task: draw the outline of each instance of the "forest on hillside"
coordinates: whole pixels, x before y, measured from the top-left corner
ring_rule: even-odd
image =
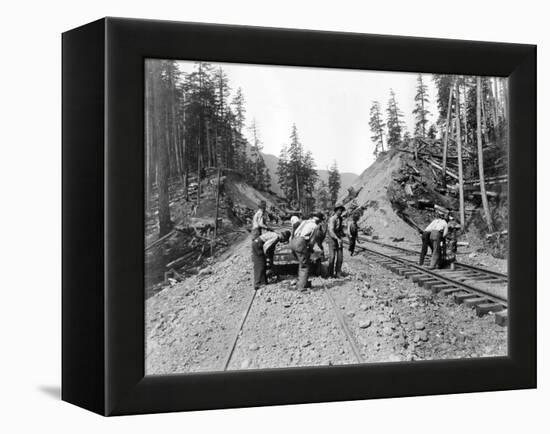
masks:
[[[420,156],[441,172],[441,188],[444,192],[451,183],[457,185],[460,201],[460,220],[464,228],[464,190],[468,187],[478,188],[483,206],[485,220],[489,231],[494,230],[487,197],[494,193],[487,190],[487,185],[507,183],[508,127],[508,102],[507,79],[498,77],[483,77],[440,75],[433,75],[436,92],[437,106],[436,121],[430,124],[429,98],[428,89],[422,74],[418,74],[415,96],[415,107],[412,114],[414,118],[414,130],[412,134],[407,130],[403,121],[404,116],[399,108],[396,95],[391,88],[384,116],[380,102],[373,100],[370,111],[369,125],[372,134],[371,139],[375,144],[374,155],[389,151],[411,152],[416,159]]]
[[[254,118],[247,124],[245,97],[241,88],[232,89],[227,76],[222,67],[203,62],[195,63],[192,72],[184,73],[178,67],[178,62],[170,60],[148,60],[146,64],[145,85],[146,94],[145,115],[145,133],[146,155],[145,169],[146,185],[146,212],[154,205],[158,211],[160,236],[169,232],[172,225],[168,200],[169,185],[174,182],[181,183],[184,193],[189,196],[190,186],[199,190],[194,196],[200,201],[201,180],[213,173],[234,174],[241,177],[250,185],[260,191],[268,191],[270,184],[270,175],[262,156],[262,142],[259,128]],[[281,144],[281,152],[277,172],[277,179],[289,206],[307,213],[314,209],[316,197],[320,197],[322,206],[326,207],[335,203],[339,188],[339,174],[336,164],[330,169],[329,186],[323,183],[315,190],[318,177],[312,152],[305,149],[299,139],[296,125],[291,126],[288,144]],[[152,203],[154,190],[157,204]]]

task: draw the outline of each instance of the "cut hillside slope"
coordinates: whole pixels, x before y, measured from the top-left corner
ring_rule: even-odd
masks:
[[[352,185],[353,192],[341,196],[338,201],[344,204],[348,213],[355,212],[362,213],[358,224],[365,234],[377,237],[384,242],[401,241],[405,247],[419,248],[420,243],[419,229],[425,228],[433,219],[449,212],[459,221],[458,187],[449,182],[448,189],[444,191],[439,183],[440,175],[423,159],[414,160],[410,154],[395,152],[387,152],[382,155],[360,175],[359,179]],[[508,244],[507,240],[508,214],[508,206],[507,195],[504,189],[490,198],[490,207],[493,221],[498,232],[489,234],[487,226],[483,218],[479,195],[470,189],[465,192],[465,227],[459,238],[463,245],[458,252],[459,261],[484,266],[503,272],[507,269]]]
[[[402,165],[401,157],[397,155],[391,156],[389,153],[380,157],[360,175],[358,179],[351,186],[358,194],[355,198],[345,204],[347,210],[350,211],[358,207],[363,211],[358,225],[367,233],[378,237],[382,240],[390,240],[390,238],[403,238],[407,241],[414,242],[418,240],[418,232],[402,220],[394,210],[388,196],[388,188],[392,181],[393,173],[398,171]],[[340,202],[345,201],[347,193],[340,197]]]
[[[162,243],[155,243],[158,239],[158,214],[156,208],[156,195],[152,201],[153,206],[146,217],[145,246],[154,246],[145,250],[146,277],[145,281],[147,297],[163,289],[169,283],[168,276],[173,280],[181,280],[200,271],[205,264],[231,253],[233,245],[241,241],[248,236],[248,231],[253,214],[262,200],[266,202],[269,217],[273,218],[285,214],[279,207],[277,196],[256,190],[245,182],[238,174],[231,173],[221,177],[218,214],[219,223],[216,240],[213,245],[216,210],[217,176],[213,174],[207,175],[201,182],[200,206],[197,206],[198,187],[195,182],[186,200],[181,180],[170,183],[170,215],[175,228]]]

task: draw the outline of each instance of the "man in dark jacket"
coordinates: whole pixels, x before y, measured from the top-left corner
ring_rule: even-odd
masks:
[[[353,256],[354,254],[358,232],[358,225],[357,223],[359,219],[359,216],[356,212],[352,217],[348,224],[347,233],[349,240],[349,248],[350,256]]]
[[[328,222],[327,234],[326,238],[329,251],[328,272],[329,277],[340,277],[343,260],[343,241],[344,235],[342,215],[345,210],[344,206],[338,206],[334,208],[334,213],[330,218]]]

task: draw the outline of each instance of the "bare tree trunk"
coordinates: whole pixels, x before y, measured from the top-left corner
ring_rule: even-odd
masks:
[[[464,110],[463,115],[464,137],[464,145],[467,149],[468,145],[468,139],[467,118],[467,94],[466,81],[466,77],[464,77],[463,86],[462,86],[464,97]]]
[[[477,127],[477,139],[478,161],[479,174],[481,194],[482,201],[485,217],[489,231],[489,232],[493,232],[493,226],[486,192],[484,175],[483,152],[481,128],[481,81],[480,77],[477,77],[477,89],[476,93],[477,99],[476,111]]]
[[[493,106],[494,116],[494,123],[495,133],[499,122],[498,119],[499,119],[498,112],[498,87],[497,78],[492,79],[492,84],[491,88],[492,90],[494,86],[494,90],[492,93]]]
[[[482,119],[483,131],[483,135],[485,139],[485,144],[487,145],[489,144],[488,127],[486,111],[485,107],[484,100],[482,100],[480,105],[481,107]]]
[[[449,86],[449,91],[448,106],[446,123],[445,130],[443,153],[443,157],[442,168],[443,168],[442,175],[442,182],[444,189],[446,186],[446,169],[447,163],[448,143],[448,139],[451,126],[452,97],[453,95],[453,84],[452,82],[450,88]]]
[[[152,158],[153,136],[153,129],[152,112],[153,108],[152,103],[151,78],[150,63],[147,63],[146,72],[145,88],[146,96],[145,119],[146,133],[145,180],[145,200],[146,212],[149,212],[150,208],[152,185]]]
[[[425,120],[424,101],[424,96],[425,98],[423,87],[422,77],[420,74],[420,88],[422,92],[421,96],[421,100],[422,120],[422,138],[424,138],[426,137],[425,130]]]
[[[201,188],[201,166],[200,149],[199,147],[199,151],[197,154],[197,181],[198,185],[197,190],[197,209],[200,204]]]
[[[158,142],[157,169],[158,210],[159,224],[159,236],[161,237],[168,233],[172,228],[169,205],[168,181],[169,171],[168,142],[166,143],[164,131],[166,124],[163,120],[164,114],[162,108],[163,105],[160,97],[162,92],[159,85],[160,77],[160,69],[158,61],[153,61],[152,91],[154,111],[154,138]]]
[[[459,195],[460,217],[460,222],[463,231],[465,227],[464,195],[463,165],[462,158],[462,143],[461,136],[460,117],[459,102],[460,104],[459,95],[458,82],[456,82],[456,102],[457,110],[455,111],[457,152],[458,156],[458,165],[459,187]]]
[[[503,97],[503,105],[504,103],[503,112],[504,118],[507,123],[508,119],[508,82],[506,78],[501,78],[502,89]]]
[[[297,197],[298,209],[302,210],[301,209],[300,198],[299,181],[298,177],[298,173],[296,173],[296,191]]]
[[[218,167],[217,180],[216,202],[216,204],[215,223],[214,228],[214,240],[216,239],[218,230],[219,209],[220,193],[220,185],[221,173],[221,169],[222,168]]]

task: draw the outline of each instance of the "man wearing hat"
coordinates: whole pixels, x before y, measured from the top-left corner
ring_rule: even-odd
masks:
[[[259,236],[252,241],[252,255],[254,278],[254,289],[256,290],[267,284],[267,278],[266,271],[268,267],[271,268],[273,264],[273,258],[276,246],[280,242],[287,242],[290,237],[290,231],[286,230],[280,233],[268,231]]]
[[[252,221],[252,231],[251,235],[253,240],[260,236],[262,233],[262,231],[269,231],[269,229],[265,222],[266,208],[266,203],[263,199],[259,204],[258,210],[254,215]]]
[[[419,261],[419,265],[423,265],[425,256],[429,247],[431,248],[432,254],[429,269],[441,268],[441,244],[447,236],[448,230],[448,224],[447,222],[449,218],[448,214],[443,218],[436,218],[427,226],[422,234],[422,246]]]
[[[358,235],[358,230],[359,228],[357,223],[359,219],[359,214],[354,212],[351,219],[348,224],[347,229],[347,233],[349,241],[349,248],[350,256],[353,256],[355,251],[356,242]]]
[[[316,213],[309,219],[302,222],[295,231],[292,239],[290,245],[292,251],[298,260],[298,279],[297,288],[301,290],[311,287],[311,283],[309,280],[309,265],[310,256],[314,246],[318,241],[318,229],[319,223],[323,220],[324,216],[320,213]]]
[[[344,235],[342,214],[346,209],[342,206],[336,206],[334,209],[334,213],[330,218],[328,222],[327,235],[326,239],[329,251],[328,268],[328,275],[331,277],[340,277],[343,260],[343,239]]]

